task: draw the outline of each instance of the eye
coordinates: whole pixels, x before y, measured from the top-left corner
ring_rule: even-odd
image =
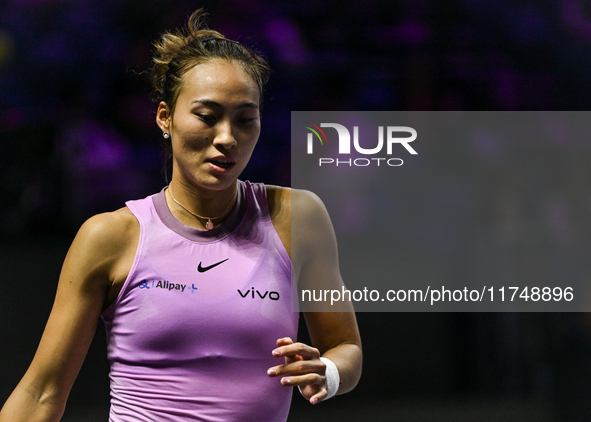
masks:
[[[258,122],[259,118],[258,113],[249,111],[250,112],[240,113],[236,115],[235,120],[238,124],[243,125],[249,125]]]
[[[209,124],[213,123],[215,120],[215,116],[207,114],[197,113],[195,113],[196,116],[203,121]]]

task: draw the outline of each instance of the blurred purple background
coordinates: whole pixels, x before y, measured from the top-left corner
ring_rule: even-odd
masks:
[[[0,4],[0,268],[8,282],[0,284],[0,402],[6,398],[30,362],[50,308],[63,255],[77,228],[89,215],[122,207],[126,199],[141,198],[165,186],[159,147],[160,133],[154,122],[156,105],[150,101],[148,84],[140,73],[149,67],[152,41],[163,31],[183,24],[190,12],[202,6],[212,15],[209,26],[266,54],[274,71],[266,96],[261,139],[244,179],[290,185],[290,112],[294,110],[588,110],[591,104],[591,5],[581,0],[546,1],[464,0],[271,1],[267,0],[198,1],[104,0],[2,0]],[[342,398],[302,412],[329,420],[358,420],[354,409],[365,409],[365,420],[480,421],[490,420],[585,421],[591,416],[591,338],[587,316],[580,314],[452,314],[430,315],[405,314],[371,315],[359,315],[367,356],[364,379],[349,399]],[[557,238],[567,243],[573,239],[572,218],[589,221],[588,157],[566,141],[557,157],[555,148],[545,148],[540,160],[558,159],[566,174],[552,186],[534,191],[543,217],[552,221]],[[103,420],[108,398],[104,341],[101,329],[72,395],[70,415],[84,414],[63,419],[91,421],[84,409],[99,407],[97,420]],[[503,161],[506,171],[489,181],[486,190],[499,190],[499,213],[527,212],[537,174],[517,159]],[[463,153],[496,158],[495,145],[484,141]],[[420,201],[403,212],[410,216],[430,211]],[[450,231],[445,219],[432,220],[434,233]],[[461,169],[451,169],[447,182],[461,178]],[[472,191],[466,202],[479,203],[479,191]],[[442,149],[441,153],[458,154],[455,148]]]
[[[265,53],[275,70],[267,94],[262,138],[246,177],[273,183],[289,184],[289,111],[294,110],[545,110],[588,109],[591,102],[591,13],[587,3],[575,0],[551,1],[363,1],[302,1],[297,3],[245,0],[228,2],[79,0],[5,0],[0,6],[0,235],[10,238],[75,230],[91,214],[122,206],[125,200],[151,193],[163,184],[158,144],[159,132],[154,123],[155,105],[149,99],[149,85],[139,73],[149,68],[152,41],[163,31],[183,23],[189,12],[202,5],[210,12],[212,27]]]

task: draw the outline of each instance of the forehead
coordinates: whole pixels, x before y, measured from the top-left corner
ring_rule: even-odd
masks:
[[[207,98],[213,100],[237,100],[254,102],[258,105],[260,95],[258,85],[254,80],[244,69],[239,62],[219,59],[214,59],[197,65],[192,68],[183,75],[181,88],[179,94],[179,100],[184,99],[194,99]]]

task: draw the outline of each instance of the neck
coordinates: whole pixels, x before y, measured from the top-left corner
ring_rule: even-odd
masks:
[[[237,182],[224,189],[218,190],[212,190],[200,188],[187,183],[176,182],[174,178],[168,188],[167,202],[171,211],[176,218],[186,225],[198,228],[205,228],[209,229],[220,224],[231,211],[236,200],[237,192]]]

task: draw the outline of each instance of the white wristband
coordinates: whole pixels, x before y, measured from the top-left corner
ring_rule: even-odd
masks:
[[[326,372],[325,374],[327,382],[327,396],[325,400],[330,398],[334,396],[337,392],[339,388],[340,384],[340,376],[337,368],[335,364],[328,358],[320,357],[320,359],[326,366]]]
[[[329,359],[324,357],[320,357],[320,359],[326,366],[325,376],[327,383],[327,395],[324,400],[326,400],[334,396],[337,392],[339,388],[340,384],[340,376],[337,368],[335,364]],[[301,387],[298,386],[301,394]]]

